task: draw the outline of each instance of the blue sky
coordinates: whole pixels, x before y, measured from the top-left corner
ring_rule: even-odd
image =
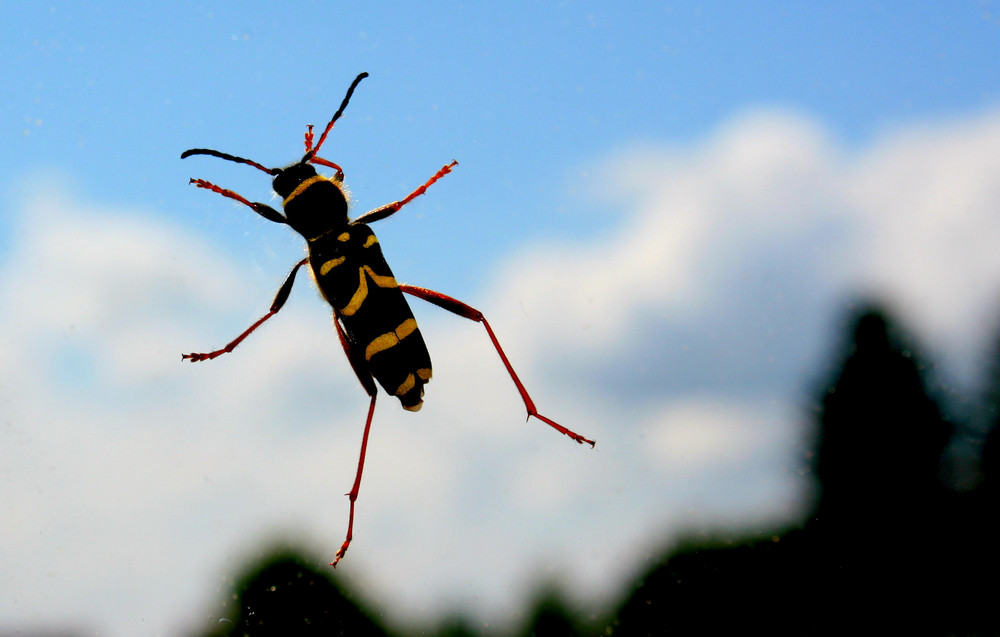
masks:
[[[848,304],[867,294],[885,298],[954,376],[968,375],[996,322],[1000,193],[1000,9],[995,3],[538,3],[339,6],[327,3],[172,3],[157,5],[53,3],[5,6],[1,27],[0,280],[0,476],[0,625],[77,624],[105,634],[171,634],[197,625],[219,582],[275,537],[289,537],[328,557],[339,547],[367,400],[339,351],[327,309],[302,276],[285,310],[231,355],[198,366],[180,365],[177,353],[221,346],[263,312],[303,246],[290,232],[187,182],[197,176],[265,202],[272,196],[265,174],[206,156],[178,159],[185,148],[210,147],[278,167],[300,158],[305,124],[324,125],[358,72],[369,71],[322,153],[344,167],[356,214],[403,196],[453,158],[460,166],[396,216],[374,226],[398,279],[458,296],[485,311],[542,412],[599,441],[596,450],[578,448],[534,421],[525,424],[520,402],[480,327],[413,302],[436,365],[424,410],[414,417],[382,397],[377,411],[353,547],[338,572],[375,598],[396,600],[386,611],[393,621],[431,622],[454,604],[484,618],[510,617],[539,573],[565,577],[579,604],[606,605],[650,553],[687,529],[772,525],[794,517],[810,486],[799,474],[810,400]]]

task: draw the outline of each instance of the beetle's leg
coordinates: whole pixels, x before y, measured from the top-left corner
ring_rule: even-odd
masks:
[[[363,356],[353,347],[351,342],[344,331],[335,309],[334,314],[334,322],[341,344],[356,375],[359,381],[369,396],[375,396],[377,389],[374,380],[365,360]]]
[[[385,218],[393,214],[415,198],[423,194],[427,188],[445,175],[451,172],[451,168],[455,166],[459,162],[453,160],[451,163],[443,167],[422,186],[418,188],[403,199],[383,206],[370,211],[351,222],[351,225],[368,224]]]
[[[189,183],[194,183],[197,187],[207,189],[237,201],[246,205],[262,216],[270,221],[278,223],[286,224],[287,220],[283,215],[273,208],[265,204],[257,202],[251,202],[232,190],[225,189],[205,180],[199,179],[191,179]]]
[[[368,413],[364,430],[356,476],[354,483],[350,492],[346,494],[349,498],[350,504],[348,529],[344,542],[336,554],[334,560],[329,564],[335,568],[339,562],[345,555],[352,540],[353,536],[353,527],[355,508],[355,503],[358,496],[364,465],[366,450],[370,428],[373,416],[377,394],[372,394]]]
[[[295,265],[278,291],[268,313],[258,320],[245,331],[223,348],[212,352],[202,353],[183,354],[181,358],[196,362],[213,359],[225,353],[231,352],[238,345],[251,333],[280,310],[286,301],[292,288],[298,269],[309,261],[307,257]]]
[[[313,132],[313,125],[309,124],[306,131],[304,141],[305,146],[305,150],[307,153],[312,150]]]
[[[524,402],[529,417],[534,417],[544,422],[579,443],[588,443],[593,447],[595,442],[572,431],[539,413],[525,388],[515,372],[484,315],[478,310],[454,298],[432,290],[408,285],[399,285],[400,290],[429,302],[458,315],[483,324],[506,369],[514,382]]]
[[[330,564],[335,568],[340,560],[344,557],[353,537],[353,526],[355,507],[355,502],[358,496],[363,470],[370,428],[373,416],[377,394],[377,388],[371,374],[356,350],[352,348],[351,343],[340,324],[339,318],[335,314],[334,321],[341,343],[350,362],[359,380],[371,398],[370,405],[365,425],[355,480],[350,492],[346,494],[349,498],[350,506],[348,529],[345,540]]]

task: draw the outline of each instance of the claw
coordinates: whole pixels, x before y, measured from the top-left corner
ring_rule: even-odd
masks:
[[[350,540],[346,540],[342,546],[335,555],[335,559],[329,565],[335,568],[339,562],[345,555],[348,547],[350,543]]]

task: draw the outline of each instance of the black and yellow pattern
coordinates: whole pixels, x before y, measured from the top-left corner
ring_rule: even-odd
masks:
[[[209,352],[182,354],[182,359],[194,362],[210,360],[229,352],[282,308],[289,296],[298,270],[308,264],[322,293],[333,309],[334,326],[350,363],[370,400],[354,484],[349,492],[350,512],[346,537],[332,564],[336,566],[352,542],[354,512],[364,466],[365,454],[377,396],[376,380],[387,392],[398,397],[405,410],[420,410],[425,385],[433,375],[429,354],[403,293],[415,296],[455,314],[482,324],[523,400],[528,416],[537,418],[578,443],[596,444],[539,413],[508,359],[483,313],[459,300],[425,288],[398,284],[383,256],[379,243],[368,224],[391,216],[458,165],[454,159],[406,197],[367,212],[352,221],[348,217],[348,198],[343,186],[344,173],[340,166],[317,155],[327,136],[344,111],[357,85],[368,75],[363,72],[356,77],[340,105],[314,145],[312,125],[305,134],[305,153],[299,161],[283,168],[269,168],[252,160],[211,149],[197,148],[182,152],[181,158],[205,155],[251,166],[272,176],[272,186],[281,199],[283,212],[202,179],[191,179],[191,183],[241,203],[271,222],[289,225],[307,241],[309,256],[296,263],[275,296],[269,311],[223,348]],[[335,169],[333,177],[318,175],[313,164]]]
[[[366,224],[332,224],[327,218],[327,224],[335,226],[315,236],[307,235],[311,228],[296,229],[306,236],[309,248],[309,262],[321,292],[334,309],[335,320],[339,319],[352,346],[362,352],[371,374],[389,394],[397,396],[405,410],[416,411],[422,406],[423,386],[431,379],[432,369],[429,354],[412,313],[384,257],[375,234]],[[337,189],[339,198],[346,200],[336,180],[317,175],[304,178],[284,199],[284,209],[291,225],[300,206],[311,206],[314,214],[316,198],[329,200],[331,187]],[[302,215],[311,221],[318,215]]]

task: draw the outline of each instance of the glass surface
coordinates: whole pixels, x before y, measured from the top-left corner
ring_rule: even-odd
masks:
[[[0,634],[231,635],[264,616],[319,625],[329,615],[401,634],[628,634],[646,625],[702,633],[754,626],[800,635],[836,628],[886,590],[913,590],[906,608],[875,606],[876,616],[945,633],[997,632],[976,582],[997,565],[986,511],[995,504],[996,337],[1000,231],[1000,12],[990,3],[556,3],[328,4],[7,2],[0,25],[0,113],[5,124],[0,166]],[[418,299],[409,300],[434,365],[421,412],[410,413],[379,389],[350,549],[335,571],[326,566],[342,543],[369,400],[344,354],[325,301],[303,270],[283,308],[228,355],[191,365],[179,354],[219,349],[264,315],[291,267],[305,256],[302,238],[240,203],[188,183],[198,177],[280,210],[268,175],[249,166],[181,151],[207,147],[277,168],[300,160],[307,124],[323,127],[360,71],[369,72],[323,145],[322,157],[343,167],[353,217],[404,197],[454,159],[459,165],[393,216],[371,224],[396,280],[452,296],[483,312],[540,413],[598,442],[591,450],[531,418],[482,325]],[[290,581],[311,583],[317,597],[297,593]],[[268,605],[268,592],[300,604]]]

